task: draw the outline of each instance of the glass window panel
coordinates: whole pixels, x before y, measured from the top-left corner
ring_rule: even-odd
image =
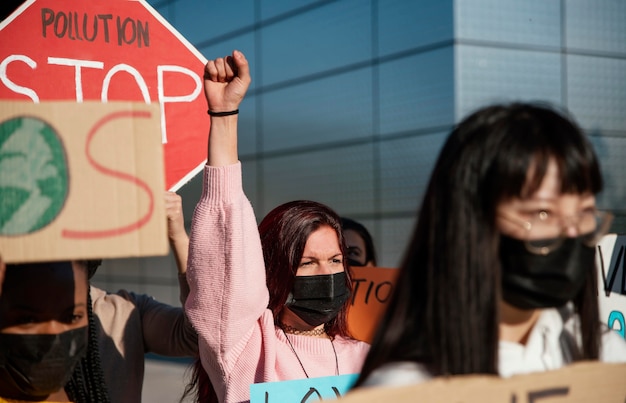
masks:
[[[366,68],[335,76],[288,87],[284,89],[273,91],[263,95],[263,151],[271,151],[369,137],[372,132],[372,110],[371,68]]]
[[[346,147],[335,147],[323,150],[293,154],[285,156],[265,159],[262,184],[264,197],[263,202],[264,214],[281,203],[298,199],[309,199],[324,203],[328,205],[337,211],[349,211],[355,214],[361,214],[372,211],[374,207],[373,196],[373,157],[372,144],[366,144]]]
[[[478,108],[487,104],[520,100],[545,101],[557,104],[561,104],[561,53],[539,52],[509,49],[469,46],[458,46],[457,55],[457,72],[458,76],[457,93],[458,116],[461,118]]]
[[[261,18],[264,20],[282,15],[286,13],[298,11],[309,6],[319,5],[323,5],[329,1],[326,0],[273,0],[269,1],[260,1]]]
[[[590,56],[568,55],[567,60],[567,99],[569,108],[583,127],[593,130],[617,130],[626,131],[626,59],[615,59]]]
[[[371,58],[371,13],[369,3],[358,0],[347,0],[329,4],[306,13],[265,27],[261,32],[261,52],[259,56],[262,63],[263,85],[269,85],[343,67],[349,64],[367,61]]]
[[[602,51],[626,54],[626,1],[602,0],[568,0],[566,3],[565,12],[567,47],[569,48],[590,50],[595,52]]]
[[[436,159],[448,133],[443,131],[431,134],[421,135],[413,137],[384,141],[380,143],[380,151],[381,205],[383,213],[398,212],[415,212],[419,207]]]
[[[407,249],[413,230],[416,220],[414,216],[409,216],[400,218],[386,218],[382,223],[382,230],[379,266],[393,268],[399,268],[406,249]]]
[[[513,43],[518,44],[561,47],[561,23],[560,0],[475,0],[471,1],[455,1],[455,19],[458,39],[466,39]]]
[[[254,17],[254,0],[223,1],[219,0],[178,0],[170,6],[167,18],[176,29],[192,43],[209,40],[232,33],[243,28],[252,28],[255,22]]]
[[[453,47],[447,47],[385,63],[380,65],[379,73],[380,81],[380,129],[382,134],[409,131],[421,128],[452,124],[453,120],[454,91],[453,68]]]
[[[382,56],[412,49],[421,46],[446,40],[452,40],[454,34],[453,29],[453,9],[452,0],[430,0],[424,1],[386,0],[378,3],[379,54]]]

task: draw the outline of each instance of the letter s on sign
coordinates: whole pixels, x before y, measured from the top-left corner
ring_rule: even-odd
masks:
[[[85,150],[89,163],[98,171],[106,175],[125,181],[131,182],[148,194],[149,202],[148,211],[137,221],[122,227],[103,230],[89,231],[63,230],[61,235],[66,238],[85,239],[91,239],[117,236],[137,230],[149,222],[154,212],[154,196],[148,185],[143,181],[131,175],[108,168],[98,163],[91,154],[90,149],[90,143],[99,130],[106,124],[116,119],[129,118],[151,118],[150,112],[144,111],[122,111],[112,113],[104,117],[96,123],[89,133],[86,141]]]

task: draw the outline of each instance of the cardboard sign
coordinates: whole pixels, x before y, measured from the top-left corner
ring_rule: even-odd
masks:
[[[161,125],[154,134],[165,146],[166,188],[176,190],[201,170],[206,160],[206,140],[210,124],[202,88],[202,75],[206,59],[150,6],[144,0],[28,0],[0,24],[0,100],[27,100],[35,103],[47,100],[68,100],[76,102],[91,100],[105,102],[119,100],[159,104]]]
[[[460,376],[436,379],[422,384],[402,387],[383,387],[356,389],[339,399],[337,403],[397,403],[420,402],[467,403],[544,403],[572,402],[585,403],[593,402],[610,403],[624,403],[626,399],[626,364],[613,364],[585,362],[574,364],[559,370],[515,376],[505,379],[494,376]]]
[[[351,267],[353,280],[352,303],[348,312],[348,326],[351,333],[354,338],[371,343],[373,337],[380,317],[384,312],[395,285],[398,269],[374,267]]]
[[[609,234],[604,236],[598,245],[596,252],[596,261],[598,269],[599,303],[600,317],[610,328],[616,331],[624,338],[626,338],[626,235]]]
[[[43,102],[38,104],[14,101],[0,103],[0,240],[0,252],[5,262],[18,262],[159,255],[168,253],[164,198],[163,151],[159,137],[152,135],[160,129],[159,106],[142,103],[114,102],[104,104],[97,102]]]
[[[252,384],[250,388],[251,403],[296,403],[315,402],[323,400],[333,400],[346,394],[356,381],[358,374],[303,379],[287,381]]]

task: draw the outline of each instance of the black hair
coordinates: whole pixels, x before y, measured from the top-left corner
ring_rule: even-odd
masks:
[[[258,226],[266,270],[266,279],[269,295],[268,309],[272,310],[276,325],[279,321],[280,315],[291,292],[306,243],[311,234],[323,226],[327,226],[333,229],[337,236],[342,255],[345,256],[345,244],[340,219],[336,212],[324,204],[308,200],[297,200],[282,204],[276,207],[265,216]],[[347,321],[347,317],[350,301],[346,300],[336,317],[324,325],[328,335],[332,337],[339,335],[346,337],[350,336]],[[352,289],[352,277],[345,258],[343,264],[346,277],[346,289]]]
[[[373,370],[388,362],[412,360],[424,364],[435,375],[451,375],[477,373],[498,374],[499,309],[500,289],[499,232],[496,225],[496,206],[503,201],[532,194],[540,185],[550,161],[556,161],[561,181],[561,193],[599,193],[603,186],[598,162],[592,146],[572,119],[545,104],[513,103],[482,108],[469,116],[453,129],[440,153],[426,191],[411,240],[405,253],[394,293],[378,329],[356,385],[360,385]],[[573,302],[580,319],[582,344],[581,359],[596,359],[599,354],[600,326],[597,297],[596,271],[595,266],[589,270],[586,284]]]
[[[108,393],[105,383],[104,376],[101,364],[95,318],[93,313],[91,296],[88,287],[88,344],[86,356],[82,358],[76,367],[69,382],[64,388],[70,400],[76,403],[110,403],[110,399]]]
[[[189,366],[185,372],[187,378],[189,379],[186,385],[179,403],[183,403],[187,397],[192,397],[195,403],[218,403],[219,401],[214,388],[208,375],[202,365],[200,358],[196,358],[193,363]]]
[[[93,312],[88,278],[86,278],[87,288],[87,311],[88,329],[87,350],[85,356],[79,361],[74,369],[70,379],[64,388],[69,400],[75,403],[110,403],[110,400],[104,378],[99,351],[98,336],[96,324],[96,318]],[[9,265],[6,268],[30,266],[44,266],[54,262],[41,263],[40,262]],[[88,272],[89,265],[95,261],[87,261],[83,260],[75,262]],[[64,263],[71,264],[70,261],[58,263]]]
[[[95,275],[97,270],[102,263],[102,259],[95,259],[93,260],[87,260],[81,261],[86,267],[87,268],[88,278],[90,279]]]
[[[350,218],[345,217],[341,217],[341,225],[343,230],[352,230],[358,233],[364,241],[365,245],[366,262],[371,262],[375,267],[377,264],[377,260],[376,253],[372,236],[365,226],[358,222]]]

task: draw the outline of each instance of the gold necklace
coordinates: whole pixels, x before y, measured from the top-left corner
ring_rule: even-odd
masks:
[[[300,330],[290,326],[284,323],[280,322],[280,328],[286,333],[298,335],[316,336],[320,336],[326,334],[325,328],[321,327],[316,329],[306,330]]]

